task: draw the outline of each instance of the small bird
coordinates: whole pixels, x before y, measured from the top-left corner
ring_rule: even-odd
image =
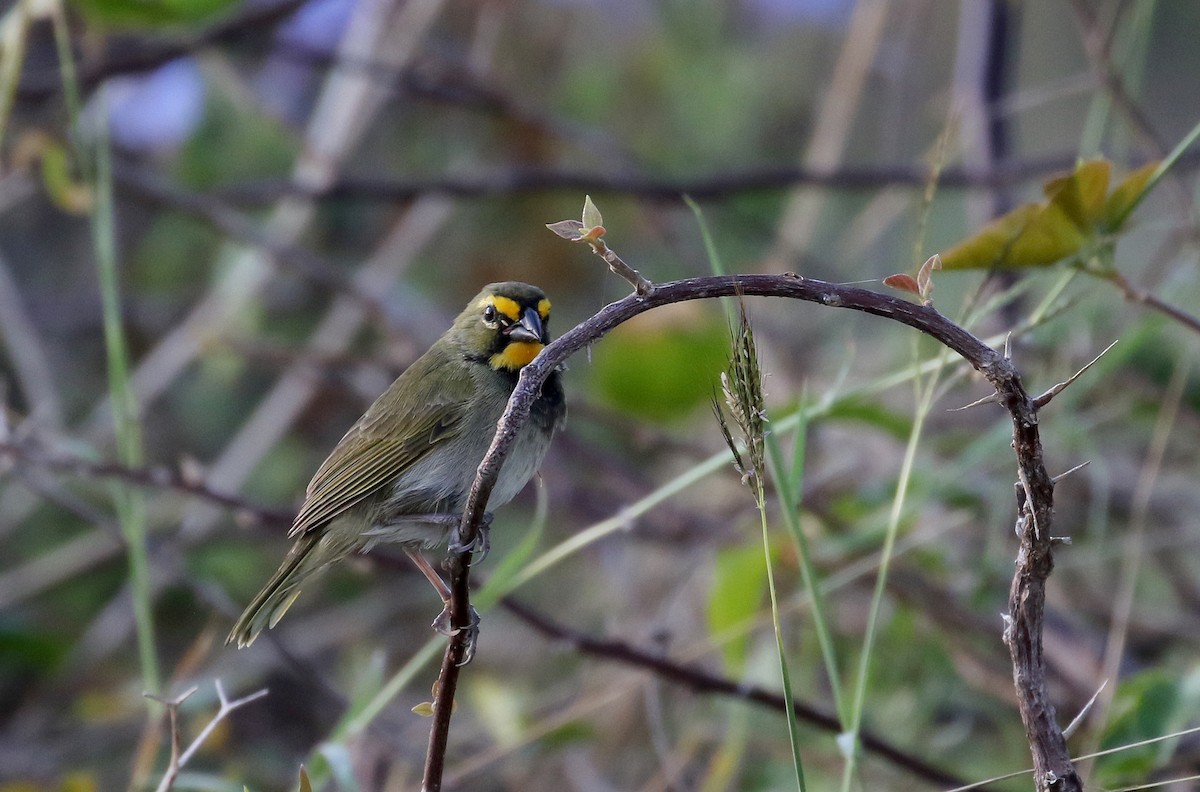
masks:
[[[226,641],[244,647],[251,644],[264,627],[273,628],[299,594],[303,583],[311,576],[354,552],[366,552],[375,542],[399,542],[447,602],[449,589],[418,550],[446,543],[457,526],[478,467],[493,438],[497,424],[516,385],[519,373],[549,342],[547,324],[551,305],[541,289],[517,281],[488,284],[455,320],[451,328],[403,372],[346,433],[314,475],[288,535],[295,541],[280,567],[239,618]],[[558,370],[549,375],[502,469],[488,503],[499,507],[513,498],[538,469],[554,433],[565,420],[565,399]],[[445,628],[445,612],[434,625]]]

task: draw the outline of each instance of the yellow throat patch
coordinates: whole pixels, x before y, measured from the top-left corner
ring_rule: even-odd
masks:
[[[543,344],[536,342],[512,342],[507,345],[503,351],[495,354],[490,359],[490,364],[494,369],[518,370],[532,361],[543,348]]]

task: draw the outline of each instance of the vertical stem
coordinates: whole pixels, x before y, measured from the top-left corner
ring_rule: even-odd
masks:
[[[119,459],[126,467],[137,468],[143,464],[142,445],[137,406],[129,382],[128,354],[122,323],[115,237],[115,219],[112,201],[111,159],[104,108],[105,98],[101,92],[98,101],[101,109],[95,133],[96,137],[91,221],[102,306],[109,386]],[[113,489],[115,507],[129,558],[129,583],[135,619],[138,651],[144,688],[153,695],[159,692],[160,678],[155,645],[149,565],[146,546],[146,518],[144,497],[141,492],[121,482],[114,482]]]
[[[797,718],[795,712],[795,703],[782,632],[777,592],[774,578],[762,472],[760,469],[754,473],[756,503],[760,516],[764,556],[772,616],[772,620],[781,675],[784,699],[786,703],[786,716],[796,784],[799,792],[805,792],[806,789],[800,753]]]

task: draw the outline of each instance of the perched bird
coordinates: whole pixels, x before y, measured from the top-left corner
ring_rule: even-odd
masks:
[[[539,288],[515,281],[487,285],[455,320],[452,327],[394,381],[343,437],[314,475],[288,536],[296,540],[276,573],[246,608],[226,641],[249,646],[264,627],[273,627],[292,604],[307,578],[353,552],[364,552],[377,542],[399,542],[446,600],[449,591],[418,550],[446,543],[459,521],[474,478],[522,369],[549,341],[547,322],[551,305]],[[554,433],[565,418],[565,400],[558,371],[549,375],[499,475],[489,503],[497,507],[514,498],[538,468]]]

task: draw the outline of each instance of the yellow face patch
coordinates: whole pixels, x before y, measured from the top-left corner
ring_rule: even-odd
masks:
[[[537,303],[537,311],[544,322],[549,316],[551,305],[549,299],[543,298]]]
[[[544,344],[533,342],[512,342],[507,345],[504,350],[491,356],[490,365],[496,369],[503,369],[515,371],[531,362],[542,349]]]
[[[489,295],[480,302],[481,308],[491,305],[510,320],[516,322],[520,320],[521,312],[519,304],[514,300],[510,298],[498,295]]]

